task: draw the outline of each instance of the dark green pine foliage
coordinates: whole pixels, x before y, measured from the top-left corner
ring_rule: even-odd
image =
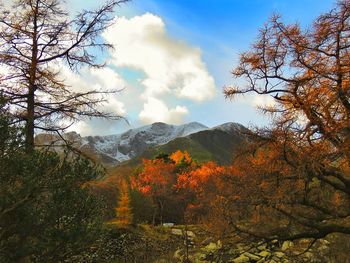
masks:
[[[90,192],[85,183],[100,175],[100,171],[95,168],[86,160],[79,158],[63,158],[52,152],[35,151],[29,155],[25,151],[20,129],[9,126],[9,122],[3,106],[0,106],[1,113],[0,118],[0,262],[77,262],[88,249],[99,237],[102,225],[103,206]]]

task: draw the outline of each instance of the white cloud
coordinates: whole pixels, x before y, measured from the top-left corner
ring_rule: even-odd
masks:
[[[80,74],[76,74],[60,63],[55,68],[60,71],[61,78],[66,85],[70,86],[70,89],[75,92],[85,92],[93,90],[98,91],[117,90],[121,90],[127,86],[126,82],[114,71],[110,68],[106,67],[101,69],[97,69],[85,67],[80,70]],[[84,119],[75,124],[68,130],[73,130],[85,136],[88,135],[107,135],[113,133],[116,126],[116,121],[97,119]],[[127,111],[124,103],[120,99],[120,92],[107,94],[93,95],[96,98],[101,95],[105,100],[105,102],[96,107],[98,110],[120,116],[125,116]]]
[[[65,66],[60,65],[59,69],[65,83],[70,86],[72,91],[79,92],[86,92],[92,90],[100,91],[115,90],[121,90],[126,87],[126,83],[116,72],[111,69],[107,67],[100,69],[88,68],[86,67],[81,70],[81,74],[77,74],[72,72]],[[119,93],[116,93],[107,94],[94,96],[102,96],[107,101],[99,106],[98,105],[98,109],[115,114],[120,115],[125,115],[126,111],[124,103],[120,101],[118,97]]]
[[[163,122],[175,124],[181,124],[183,119],[188,113],[187,107],[182,106],[177,106],[174,108],[169,109],[164,102],[158,99],[150,97],[146,102],[142,111],[140,112],[139,117],[141,121],[148,124],[155,122]]]
[[[202,60],[200,49],[191,47],[185,43],[179,41],[172,38],[167,34],[164,23],[160,17],[148,13],[141,16],[137,16],[130,19],[123,17],[117,19],[115,24],[103,33],[103,36],[107,41],[115,46],[115,51],[112,52],[112,58],[110,62],[118,67],[127,67],[132,69],[141,70],[146,76],[140,81],[144,88],[141,98],[144,102],[143,110],[139,116],[141,120],[148,123],[151,120],[163,121],[176,120],[177,123],[182,119],[178,116],[188,115],[188,110],[182,106],[178,106],[174,109],[168,109],[164,102],[160,100],[160,96],[172,96],[172,100],[185,98],[194,101],[199,102],[213,98],[215,94],[215,83]],[[156,106],[163,109],[166,108],[167,112],[153,111]],[[149,112],[153,112],[154,116],[150,116]],[[170,119],[170,115],[175,116]]]
[[[276,106],[276,102],[275,99],[268,95],[259,95],[255,94],[252,99],[251,101],[253,105],[253,106],[260,107],[272,107]]]

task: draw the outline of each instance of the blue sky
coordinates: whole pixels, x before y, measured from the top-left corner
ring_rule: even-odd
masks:
[[[108,32],[104,33],[104,38],[116,45],[116,51],[109,55],[108,67],[117,74],[117,82],[126,89],[113,100],[118,104],[117,108],[128,119],[130,126],[122,122],[92,121],[76,127],[84,134],[110,134],[157,121],[162,121],[176,124],[197,121],[211,127],[226,122],[232,121],[247,125],[267,125],[270,121],[256,110],[255,106],[260,103],[266,103],[270,99],[248,96],[231,101],[225,100],[222,93],[223,85],[237,84],[231,77],[230,72],[238,62],[239,53],[247,50],[255,39],[259,28],[264,24],[273,13],[280,13],[286,22],[299,22],[303,27],[308,26],[320,14],[331,9],[334,5],[334,1],[324,0],[178,0],[134,0],[116,9],[116,15],[123,18],[116,21],[116,25]],[[91,0],[69,0],[67,4],[71,10],[77,10],[83,6],[87,9],[96,6],[96,2]]]

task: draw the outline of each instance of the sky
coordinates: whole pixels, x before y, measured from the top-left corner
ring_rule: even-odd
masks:
[[[196,121],[211,127],[227,122],[237,122],[249,127],[269,125],[270,120],[257,110],[256,106],[272,103],[272,98],[252,95],[237,98],[233,101],[225,99],[222,92],[224,86],[244,84],[232,78],[230,71],[237,65],[240,53],[249,50],[260,29],[273,13],[281,14],[285,22],[291,23],[298,22],[304,28],[309,27],[318,16],[334,7],[334,1],[326,0],[133,0],[116,8],[114,24],[102,34],[104,40],[114,45],[115,49],[106,54],[99,54],[99,59],[107,61],[107,66],[101,70],[82,69],[79,75],[64,71],[71,85],[79,88],[89,86],[97,89],[110,88],[122,90],[116,94],[107,98],[108,102],[103,108],[125,117],[126,121],[86,120],[76,124],[71,128],[83,135],[103,135],[119,133],[129,129],[159,121],[171,124],[180,124]],[[67,0],[68,9],[73,13],[81,9],[97,8],[101,1],[89,0]]]

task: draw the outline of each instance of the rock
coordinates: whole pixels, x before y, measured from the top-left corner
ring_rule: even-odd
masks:
[[[234,259],[232,262],[235,263],[249,263],[250,261],[250,259],[246,256],[243,255],[239,256],[240,257]]]
[[[212,237],[208,237],[210,238],[206,238],[204,241],[203,240],[201,244],[204,246],[206,246],[210,244],[212,241],[213,243],[213,238]]]
[[[181,235],[181,237],[183,233],[181,229],[179,229],[173,228],[172,230],[171,228],[171,233],[174,235]]]
[[[329,245],[330,243],[328,240],[324,239],[319,239],[319,242],[323,245]]]
[[[171,230],[171,234],[175,235],[182,236],[184,235],[184,231],[182,229],[172,228]],[[187,236],[190,240],[191,239],[195,238],[195,234],[191,231],[187,231]]]
[[[258,255],[265,258],[271,256],[271,252],[265,251],[261,251]]]
[[[261,251],[268,249],[267,248],[266,243],[265,245],[261,245],[256,248]]]
[[[176,250],[173,257],[178,260],[181,261],[184,255],[185,254],[183,249],[180,249]]]
[[[243,255],[251,259],[251,260],[258,261],[262,258],[258,256],[248,252],[245,252]]]
[[[218,248],[216,243],[211,242],[210,244],[205,247],[205,250],[210,251],[217,250]]]
[[[187,231],[187,236],[191,238],[194,238],[195,236],[194,232],[190,231]]]
[[[314,258],[314,254],[310,252],[306,252],[303,256],[308,259],[311,260]]]
[[[294,246],[293,242],[291,241],[284,241],[282,245],[282,251],[285,251],[289,249]]]
[[[174,223],[163,223],[163,225],[161,226],[166,227],[173,227],[174,225]]]
[[[285,253],[281,252],[275,252],[274,255],[278,258],[283,258],[285,255]]]

